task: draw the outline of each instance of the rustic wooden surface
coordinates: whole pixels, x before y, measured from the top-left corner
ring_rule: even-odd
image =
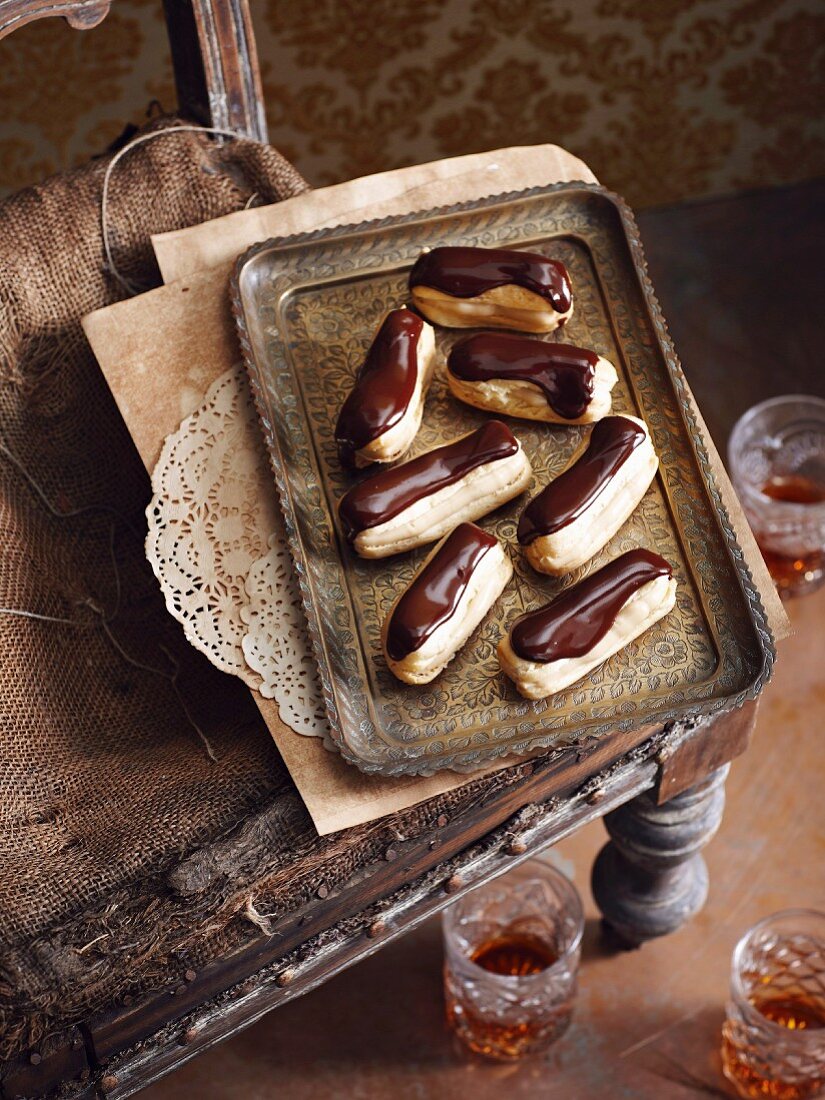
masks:
[[[731,714],[692,727],[618,735],[588,749],[564,750],[519,765],[466,788],[467,797],[423,830],[405,826],[404,815],[395,815],[396,826],[387,826],[389,846],[333,891],[324,882],[307,903],[265,915],[265,932],[194,971],[172,973],[147,993],[85,1018],[80,1047],[71,1035],[54,1034],[0,1070],[0,1096],[8,1098],[50,1093],[59,1080],[67,1083],[60,1096],[85,1097],[87,1093],[119,1100],[264,1015],[296,998],[415,927],[460,895],[648,790],[654,791],[661,757],[695,740],[729,741],[725,733]],[[169,885],[177,895],[196,898],[204,877],[245,857],[248,845],[231,836],[182,862],[169,876]],[[289,825],[281,804],[244,824],[242,835],[261,844]],[[643,922],[649,902],[658,905],[658,880],[656,875],[636,892],[634,916]],[[756,709],[752,704],[737,717],[752,727]],[[743,739],[732,739],[732,756],[743,747]],[[705,753],[687,753],[687,759],[705,759]],[[686,814],[683,824],[690,830],[693,813]],[[84,1052],[89,1064],[76,1073]],[[671,929],[686,915],[680,912]]]
[[[758,401],[784,393],[808,393],[825,397],[825,371],[822,360],[821,243],[825,227],[825,180],[808,184],[640,212],[638,219],[652,279],[689,382],[711,434],[724,457],[730,427],[747,408]]]
[[[823,681],[825,590],[789,606],[796,635],[784,643],[776,677],[764,694],[753,743],[747,753],[733,764],[727,783],[727,806],[720,830],[704,851],[711,881],[707,907],[681,931],[631,952],[612,952],[605,946],[588,883],[592,863],[606,836],[601,821],[587,826],[552,849],[552,859],[572,876],[585,899],[587,922],[579,995],[573,1029],[549,1056],[515,1067],[498,1067],[463,1056],[442,1021],[440,924],[437,918],[306,996],[275,1011],[248,1030],[141,1093],[145,1100],[176,1100],[184,1095],[206,1100],[267,1100],[276,1093],[292,1100],[326,1100],[344,1095],[366,1100],[494,1100],[506,1094],[510,1100],[605,1100],[687,1100],[707,1095],[707,1085],[725,1094],[717,1053],[733,944],[748,926],[766,913],[791,905],[825,907],[822,877],[825,773],[825,685]]]
[[[745,751],[752,733],[755,713],[760,703],[759,698],[726,717],[724,739],[718,737],[684,738],[677,745],[665,747],[658,757],[659,773],[655,790],[652,794],[658,806],[666,803],[688,789],[695,781],[696,776],[706,776]]]
[[[278,1092],[296,1099],[340,1096],[341,1087],[361,1100],[429,1098],[493,1100],[506,1088],[513,1097],[635,1097],[671,1100],[725,1087],[718,1074],[717,1049],[732,945],[747,925],[772,910],[791,905],[825,906],[822,876],[825,770],[825,686],[823,680],[825,591],[788,606],[796,635],[782,644],[776,677],[763,698],[753,746],[733,767],[727,783],[728,803],[720,832],[704,852],[711,876],[708,906],[685,928],[636,952],[613,954],[605,947],[588,883],[590,868],[606,837],[600,822],[589,825],[556,847],[552,854],[574,877],[586,900],[588,923],[576,1026],[547,1059],[517,1067],[495,1067],[468,1059],[455,1049],[441,1019],[439,923],[435,919],[310,995],[280,1009],[215,1051],[206,1054],[142,1094],[153,1100],[196,1094],[206,1100],[243,1095],[253,1100]],[[818,332],[811,296],[816,285],[813,217],[822,189],[811,186],[647,213],[640,218],[653,278],[691,382],[718,445],[723,445],[733,417],[760,397],[791,389],[822,393],[825,383],[815,352]],[[765,306],[758,292],[777,265],[783,276],[783,314],[759,325]]]
[[[320,933],[326,934],[339,922],[351,918],[433,868],[457,856],[483,836],[504,824],[528,804],[537,806],[550,800],[567,801],[573,810],[571,792],[639,747],[639,757],[627,770],[640,791],[653,781],[641,775],[640,763],[656,753],[656,745],[646,746],[656,728],[646,727],[632,733],[621,734],[583,750],[562,750],[552,756],[515,765],[508,788],[492,782],[483,794],[472,799],[466,811],[443,817],[422,835],[393,841],[390,858],[381,857],[358,873],[352,884],[334,893],[321,892],[308,905],[267,918],[271,935],[256,938],[252,943],[209,964],[170,1001],[170,987],[162,987],[124,1009],[121,1005],[85,1021],[97,1062],[104,1063],[175,1018],[182,1017],[220,992],[279,960]],[[201,861],[194,857],[175,869],[170,884],[182,896],[198,894]],[[285,827],[277,809],[260,822],[262,832]],[[238,852],[228,840],[220,850],[220,858],[228,862],[238,858]],[[218,1030],[224,1035],[234,1023],[222,1014]],[[210,862],[217,847],[211,844],[204,853]]]

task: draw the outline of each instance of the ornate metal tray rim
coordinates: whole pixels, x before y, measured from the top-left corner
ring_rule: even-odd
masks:
[[[235,260],[229,284],[231,307],[258,417],[261,423],[285,525],[288,546],[295,567],[333,739],[342,758],[366,774],[430,776],[441,770],[469,772],[511,755],[523,755],[545,748],[579,747],[612,732],[627,732],[648,725],[662,726],[735,710],[760,694],[771,675],[776,655],[775,644],[763,603],[718,490],[704,440],[686,392],[686,380],[651,281],[635,217],[623,198],[601,185],[575,181],[529,188],[444,206],[261,241],[251,246]],[[761,668],[750,686],[730,697],[691,701],[643,715],[622,718],[617,715],[576,735],[551,728],[542,735],[540,726],[521,740],[484,746],[484,762],[478,760],[477,749],[459,751],[448,757],[429,754],[426,748],[406,750],[393,761],[368,759],[350,750],[340,722],[324,640],[307,574],[307,566],[286,477],[282,453],[256,373],[255,357],[243,303],[241,282],[245,266],[265,251],[287,249],[320,241],[331,242],[372,234],[385,229],[501,205],[535,196],[578,191],[596,194],[608,200],[618,211],[646,306],[662,350],[664,361],[678,397],[678,405],[724,544],[749,611],[762,657]],[[285,286],[300,285],[297,274],[279,277]]]

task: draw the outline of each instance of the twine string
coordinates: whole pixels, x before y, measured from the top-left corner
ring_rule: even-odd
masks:
[[[115,584],[115,604],[108,612],[90,596],[79,602],[79,606],[86,606],[98,617],[104,632],[110,643],[122,659],[134,668],[162,677],[169,682],[187,719],[203,745],[209,759],[214,763],[218,761],[207,735],[195,719],[178,683],[180,664],[171,652],[161,643],[159,647],[174,668],[172,672],[141,662],[127,653],[111,628],[111,623],[119,614],[122,598],[122,585],[115,551],[116,525],[111,521],[109,533],[109,549]],[[18,458],[0,440],[0,453],[4,455],[24,478],[48,512],[57,518],[64,519],[92,512],[109,512],[135,532],[139,533],[132,523],[117,510],[104,505],[91,505],[68,511],[61,511],[54,506],[43,489]],[[28,609],[2,606],[0,614],[63,625],[83,625],[79,620],[50,615]]]
[[[0,607],[0,614],[23,617],[25,618],[47,622],[62,624],[77,625],[76,620],[53,616],[19,608],[4,607]]]
[[[259,912],[254,903],[253,895],[250,894],[246,901],[242,911],[243,915],[261,931],[265,936],[270,937],[281,934],[276,932],[270,922],[279,914],[275,913],[266,914]]]
[[[171,685],[187,718],[204,746],[207,755],[213,763],[217,763],[218,759],[215,755],[210,742],[202,728],[195,720],[179,686],[178,679],[180,668],[180,664],[171,652],[162,643],[159,647],[172,664],[175,670],[173,674],[168,677]]]
[[[139,135],[125,145],[111,159],[104,174],[101,203],[101,232],[105,257],[104,269],[131,295],[139,293],[149,288],[140,285],[129,279],[118,270],[113,257],[109,234],[108,219],[109,194],[112,174],[119,161],[128,153],[144,143],[165,135],[196,132],[236,139],[242,137],[250,141],[254,140],[229,129],[186,124],[157,130]],[[248,202],[247,207],[257,195],[253,194]]]
[[[113,507],[105,504],[89,504],[74,509],[62,510],[56,507],[40,485],[15,454],[0,440],[0,452],[18,471],[38,497],[48,512],[56,518],[63,519],[73,518],[94,512],[101,513],[107,513],[117,518],[138,537],[142,537],[142,533],[128,517]]]

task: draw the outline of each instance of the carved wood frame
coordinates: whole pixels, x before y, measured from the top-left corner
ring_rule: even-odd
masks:
[[[260,72],[248,0],[163,0],[181,115],[208,126],[229,130],[262,142],[268,141]],[[75,29],[87,29],[97,26],[110,11],[111,0],[0,0],[0,39],[33,20],[51,16],[63,17]]]

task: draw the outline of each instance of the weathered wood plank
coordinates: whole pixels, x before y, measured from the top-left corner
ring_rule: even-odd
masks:
[[[229,130],[263,142],[267,140],[267,133],[261,80],[248,0],[163,0],[181,114],[205,125]]]
[[[251,975],[320,934],[326,932],[388,896],[445,861],[455,858],[463,865],[465,851],[528,804],[546,804],[590,780],[593,806],[600,806],[599,783],[591,779],[638,749],[642,760],[659,750],[661,740],[652,736],[657,730],[649,728],[605,739],[587,748],[564,750],[518,765],[519,781],[503,788],[492,785],[489,793],[475,802],[465,813],[440,824],[407,844],[394,843],[397,859],[383,858],[363,869],[341,889],[316,898],[307,905],[270,922],[271,937],[262,936],[239,951],[203,969],[183,990],[175,982],[124,1008],[120,1006],[88,1021],[97,1060],[103,1063],[174,1018],[189,1012],[202,1002]],[[181,882],[179,870],[173,878],[176,890]],[[192,880],[188,872],[181,877],[184,885]],[[266,897],[255,901],[266,910]],[[215,858],[215,846],[210,847],[209,858]]]
[[[0,39],[34,20],[50,17],[63,17],[73,28],[81,30],[95,27],[103,20],[110,10],[111,0],[50,0],[0,0]]]
[[[630,760],[584,784],[579,791],[559,803],[533,804],[477,844],[463,850],[459,858],[443,861],[373,907],[319,935],[259,971],[255,978],[197,1007],[185,1017],[158,1030],[152,1037],[112,1059],[98,1080],[106,1097],[121,1100],[193,1056],[251,1024],[272,1009],[308,991],[407,932],[469,890],[503,872],[652,785],[657,771],[653,757],[644,761]],[[602,795],[595,803],[590,795],[598,788]]]
[[[677,796],[697,782],[697,778],[709,774],[743,753],[747,747],[756,722],[759,699],[748,702],[737,710],[709,721],[677,740],[670,741],[660,754],[659,761],[660,768],[655,790],[656,803],[660,805]]]

